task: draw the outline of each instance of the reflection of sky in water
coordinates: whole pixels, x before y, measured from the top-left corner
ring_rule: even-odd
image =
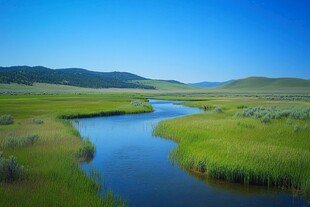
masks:
[[[190,175],[176,166],[171,165],[168,155],[172,148],[178,146],[171,141],[164,139],[152,137],[152,128],[161,120],[200,112],[199,109],[186,107],[179,105],[175,105],[170,101],[161,101],[151,100],[150,102],[156,111],[152,113],[80,119],[79,123],[73,123],[80,132],[83,137],[89,137],[96,146],[96,154],[94,160],[90,163],[81,165],[83,169],[88,173],[92,167],[100,172],[102,181],[107,188],[120,195],[127,200],[129,206],[301,206],[306,204],[301,197],[294,197],[288,194],[264,190],[244,194],[237,190],[227,190],[234,185],[221,184],[218,182],[207,182]],[[103,194],[106,189],[102,189]]]

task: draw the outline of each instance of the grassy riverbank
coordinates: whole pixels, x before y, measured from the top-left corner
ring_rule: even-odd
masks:
[[[118,203],[122,206],[122,203],[110,193],[103,199],[97,194],[95,181],[87,177],[83,171],[79,168],[79,164],[76,156],[78,151],[82,144],[82,140],[77,132],[68,121],[60,119],[58,117],[68,117],[89,116],[117,114],[150,112],[153,108],[148,104],[138,104],[132,101],[141,98],[140,96],[127,94],[127,95],[114,94],[116,95],[58,95],[0,96],[0,115],[9,114],[14,117],[14,123],[10,125],[0,125],[0,144],[10,133],[19,136],[24,136],[30,134],[36,134],[40,137],[35,144],[16,148],[6,148],[0,145],[0,152],[1,150],[6,158],[10,155],[15,156],[20,164],[24,166],[25,174],[22,179],[12,183],[8,182],[4,182],[0,183],[0,194],[1,206],[114,206]],[[32,119],[41,120],[45,123],[39,124]]]
[[[206,104],[209,110],[201,114],[184,117],[160,122],[154,131],[156,135],[172,139],[179,144],[177,148],[172,151],[170,155],[172,159],[177,161],[181,166],[187,169],[201,172],[209,176],[234,182],[274,186],[278,187],[298,190],[309,195],[310,189],[310,118],[303,119],[282,117],[275,119],[271,116],[269,120],[265,122],[262,118],[235,116],[237,112],[253,107],[262,106],[264,110],[274,106],[280,109],[287,108],[292,111],[296,109],[296,106],[306,107],[310,108],[310,102],[300,102],[267,100],[256,98],[231,98],[233,97],[217,98],[211,97],[204,101],[187,102],[185,105],[203,108]],[[178,97],[170,97],[176,99]]]

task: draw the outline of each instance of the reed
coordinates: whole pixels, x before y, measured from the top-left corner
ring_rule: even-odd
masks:
[[[240,183],[273,186],[282,188],[298,190],[306,194],[310,192],[310,145],[309,128],[310,120],[307,118],[309,107],[308,103],[299,102],[297,103],[288,103],[257,99],[237,98],[214,98],[206,101],[186,102],[185,104],[190,106],[201,107],[205,105],[220,106],[225,109],[223,113],[205,112],[201,114],[188,116],[160,122],[154,130],[155,135],[171,139],[178,143],[178,147],[171,152],[170,156],[172,160],[177,162],[182,167],[188,170],[199,171],[212,177]],[[261,118],[266,117],[265,111],[269,113],[272,121],[267,124],[261,123]],[[233,116],[237,113],[248,114],[249,111],[251,115],[241,116]],[[261,113],[258,117],[253,111]],[[264,108],[260,107],[262,104]],[[296,105],[299,107],[292,107]]]

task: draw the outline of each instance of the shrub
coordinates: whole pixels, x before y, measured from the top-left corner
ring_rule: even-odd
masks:
[[[291,124],[291,123],[290,119],[302,119],[300,120],[310,119],[310,107],[306,106],[302,107],[289,107],[285,108],[275,107],[263,107],[247,108],[242,110],[244,111],[237,112],[234,117],[251,117],[259,119],[263,122],[265,123],[266,121],[268,122],[272,119],[279,119],[284,117],[288,117],[287,124]]]
[[[2,152],[0,152],[0,181],[8,181],[10,182],[18,180],[22,178],[24,174],[24,168],[18,163],[16,158],[13,156],[11,156],[7,159],[4,158]]]
[[[147,103],[143,101],[135,100],[131,102],[131,105],[136,106],[134,107],[143,106],[147,104]]]
[[[8,136],[3,139],[2,143],[2,147],[5,148],[16,148],[20,147],[24,145],[24,140],[19,137],[16,136],[11,134],[11,135]]]
[[[16,148],[23,147],[23,146],[31,144],[32,145],[36,142],[38,141],[39,137],[38,135],[28,135],[23,137],[19,137],[15,135],[11,134],[4,138],[4,139],[1,146],[4,148]]]
[[[13,123],[13,117],[10,115],[3,115],[1,116],[0,117],[0,125],[8,125]]]
[[[220,107],[216,107],[213,111],[213,112],[218,113],[223,113],[223,109]]]
[[[265,116],[260,119],[262,123],[269,123],[271,119],[270,120],[270,116],[266,114]]]
[[[5,167],[4,169],[5,161],[3,157],[3,153],[1,151],[0,153],[0,182],[4,180],[5,178],[5,172],[4,174],[5,170],[4,172]]]
[[[78,152],[78,156],[81,161],[91,161],[89,160],[93,159],[95,151],[95,146],[88,138],[84,140],[83,139],[83,144],[80,148]]]
[[[29,144],[28,143],[32,145],[36,142],[38,141],[39,137],[38,135],[29,135],[25,137],[24,136],[25,142],[25,143]]]
[[[32,121],[33,123],[38,124],[42,124],[45,122],[43,120],[35,118],[33,118]]]
[[[288,125],[292,125],[292,121],[289,117],[286,122]]]
[[[297,124],[296,123],[293,127],[293,131],[296,132],[298,132],[300,130],[300,126]]]
[[[14,181],[20,179],[22,177],[24,169],[23,168],[17,161],[17,160],[14,156],[10,156],[6,161],[6,179],[9,181]]]

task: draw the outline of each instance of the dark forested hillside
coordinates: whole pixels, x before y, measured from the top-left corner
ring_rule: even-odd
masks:
[[[10,67],[0,67],[0,83],[16,83],[28,85],[31,85],[36,82],[41,83],[61,84],[75,86],[93,88],[133,88],[156,89],[152,86],[149,86],[137,83],[127,82],[133,80],[146,80],[148,79],[130,73],[124,72],[96,72],[83,69],[76,68],[60,69],[52,69],[40,66],[33,67],[25,66],[14,66]]]

